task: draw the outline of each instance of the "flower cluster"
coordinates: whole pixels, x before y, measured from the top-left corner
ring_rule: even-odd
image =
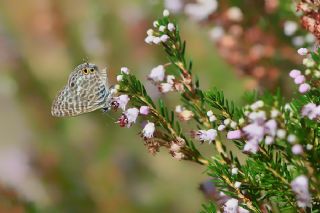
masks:
[[[293,70],[289,73],[290,77],[294,79],[294,81],[298,86],[299,84],[299,92],[303,94],[304,93],[308,92],[311,88],[309,84],[304,82],[306,81],[306,79],[304,75],[300,73],[302,72],[300,71],[295,69]]]
[[[309,103],[305,105],[304,105],[302,109],[301,114],[303,117],[307,117],[311,120],[319,120],[320,116],[320,105],[317,106],[317,105],[313,103]]]
[[[291,71],[289,75],[300,88],[296,98],[287,104],[280,95],[265,94],[260,97],[256,94],[249,98],[249,104],[241,108],[235,106],[233,102],[226,99],[221,91],[214,89],[206,92],[201,90],[198,80],[193,81],[192,70],[192,63],[186,60],[185,53],[185,43],[181,39],[178,26],[169,20],[169,10],[164,10],[162,18],[154,22],[154,29],[147,30],[147,37],[145,41],[149,44],[157,44],[162,45],[170,61],[152,68],[147,78],[163,93],[178,91],[182,101],[181,105],[177,105],[174,110],[170,110],[161,99],[157,106],[150,97],[141,82],[125,68],[121,68],[121,74],[117,76],[118,85],[115,87],[120,94],[113,98],[112,105],[114,109],[121,109],[123,112],[118,121],[120,127],[130,127],[141,119],[142,127],[140,134],[149,152],[154,154],[164,147],[176,160],[188,160],[208,166],[208,172],[216,188],[215,193],[223,194],[223,202],[219,202],[219,209],[224,212],[263,212],[272,207],[272,201],[281,199],[279,209],[296,209],[303,210],[314,205],[312,199],[317,200],[320,192],[316,185],[320,182],[316,175],[319,159],[316,152],[319,148],[318,141],[319,129],[317,123],[309,120],[320,120],[320,106],[318,89],[320,74],[319,68],[320,53],[315,53],[303,48],[298,50],[299,54],[305,56],[303,63],[306,67],[305,73],[296,69]],[[198,145],[193,143],[193,139],[212,144],[217,154],[208,158],[204,157],[197,148]],[[241,22],[245,17],[239,8],[232,7],[225,11],[228,22],[235,24]],[[236,157],[237,153],[225,147],[232,142],[241,151],[248,154],[246,159],[243,163]],[[285,34],[292,35],[297,31],[295,24],[288,22],[285,27]],[[185,135],[187,124],[197,124],[192,127],[191,136]],[[215,32],[217,37],[224,36],[223,27]],[[239,31],[233,27],[234,39]],[[188,122],[181,126],[179,121]],[[260,193],[257,189],[264,189]],[[254,51],[260,51],[258,47]]]
[[[297,177],[291,182],[291,186],[293,191],[296,195],[297,199],[297,202],[298,206],[304,208],[308,206],[309,207],[311,207],[311,197],[309,192],[308,179],[306,176],[302,175]]]
[[[176,28],[174,24],[172,23],[168,23],[164,22],[154,21],[153,25],[155,29],[149,29],[147,32],[147,37],[145,38],[145,42],[149,44],[156,44],[156,45],[170,41],[170,37],[174,32]],[[166,17],[169,16],[169,12],[168,10],[164,10],[163,13],[164,18],[165,16],[165,20],[167,20]]]

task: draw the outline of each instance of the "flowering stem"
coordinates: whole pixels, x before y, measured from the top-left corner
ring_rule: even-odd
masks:
[[[226,176],[224,175],[222,175],[222,177],[227,184],[232,188],[233,188],[235,192],[236,192],[238,197],[243,200],[243,201],[249,209],[255,212],[260,212],[260,210],[253,206],[253,205],[252,201],[243,194],[241,192],[239,189],[240,188],[235,187],[231,180]]]

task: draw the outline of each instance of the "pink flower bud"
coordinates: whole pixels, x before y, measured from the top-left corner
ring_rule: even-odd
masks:
[[[233,131],[229,131],[227,134],[227,138],[230,140],[238,139],[241,138],[241,131],[239,130],[235,130]]]
[[[140,114],[144,115],[148,115],[150,111],[150,108],[147,106],[141,106],[139,111],[140,113]]]
[[[292,146],[292,153],[296,155],[299,155],[303,153],[303,147],[299,144],[294,144],[296,145]]]
[[[294,82],[297,84],[301,84],[305,82],[305,76],[304,75],[300,75],[296,77],[295,76]]]
[[[290,71],[289,75],[291,78],[295,78],[300,75],[301,75],[301,71],[294,69],[291,71]]]
[[[305,83],[304,83],[300,85],[299,88],[299,92],[303,94],[307,92],[311,89],[311,86],[309,84]]]

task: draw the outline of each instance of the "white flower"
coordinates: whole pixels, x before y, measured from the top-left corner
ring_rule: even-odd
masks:
[[[185,6],[185,13],[189,16],[194,20],[196,21],[200,21],[205,19],[211,14],[217,10],[218,4],[217,0],[198,0],[198,3],[190,3]]]
[[[309,52],[307,48],[299,48],[297,51],[299,55],[303,56],[308,54]]]
[[[230,124],[230,126],[232,129],[236,129],[237,127],[237,123],[234,121],[233,120]]]
[[[217,26],[213,28],[209,31],[209,36],[213,41],[217,41],[221,39],[224,35],[225,33],[224,28],[220,26]]]
[[[153,25],[156,29],[159,25],[159,22],[158,21],[154,21],[153,24]]]
[[[232,176],[233,175],[239,174],[238,173],[238,168],[235,167],[231,169]]]
[[[287,138],[287,139],[289,143],[293,143],[297,141],[297,137],[295,135],[291,134],[289,134]]]
[[[159,89],[161,93],[166,93],[172,91],[173,91],[173,85],[169,83],[162,83],[159,85]]]
[[[274,140],[275,139],[271,136],[266,136],[265,140],[265,144],[268,145],[269,145],[273,144]]]
[[[297,199],[297,203],[299,207],[303,208],[307,207],[311,207],[311,198],[308,187],[308,179],[306,176],[302,175],[301,175],[297,177],[291,182],[291,185],[292,189],[295,194]]]
[[[240,8],[233,6],[235,7],[230,7],[227,11],[227,16],[229,19],[229,20],[237,22],[242,21],[243,17],[242,10],[241,12]]]
[[[307,67],[313,67],[315,65],[315,61],[313,59],[309,58],[304,58],[303,60],[303,64]]]
[[[156,44],[160,44],[161,43],[161,39],[158,37],[153,37],[153,43]]]
[[[165,76],[165,70],[163,65],[159,65],[159,66],[154,67],[151,71],[148,77],[150,79],[154,81],[155,82],[159,82],[164,80]]]
[[[226,126],[230,124],[231,123],[231,119],[228,118],[223,121],[224,125],[226,125]]]
[[[213,114],[214,113],[210,110],[211,111],[207,111],[207,113],[206,113],[208,117],[212,116]]]
[[[238,209],[238,213],[251,213],[249,211],[245,209],[240,206]]]
[[[175,25],[173,23],[169,23],[168,26],[167,26],[169,31],[171,32],[175,30]]]
[[[175,76],[173,75],[168,75],[166,80],[167,82],[168,83],[172,85],[174,84]]]
[[[215,139],[217,135],[217,131],[214,129],[211,129],[207,130],[199,130],[197,133],[197,137],[198,135],[199,140],[203,142],[206,141],[210,143],[215,140]]]
[[[288,36],[291,36],[292,35],[297,31],[298,27],[297,23],[293,21],[285,21],[284,26],[284,34]]]
[[[154,32],[154,30],[152,29],[148,29],[147,31],[147,35],[150,36],[152,36]]]
[[[240,118],[238,122],[240,126],[241,125],[245,123],[245,119],[244,118]]]
[[[160,39],[161,41],[165,43],[166,42],[168,41],[170,37],[167,35],[165,34],[161,36]]]
[[[142,131],[143,137],[148,138],[152,138],[155,130],[155,124],[151,122],[148,122],[145,126],[143,130]]]
[[[148,44],[152,44],[154,39],[154,36],[150,35],[145,38],[145,42]]]
[[[136,108],[129,108],[128,110],[124,112],[124,113],[126,117],[128,122],[128,126],[129,126],[133,123],[135,123],[137,118],[139,114],[139,110]]]
[[[123,75],[117,75],[116,80],[117,78],[118,83],[119,82],[123,80]]]
[[[181,113],[184,109],[185,108],[180,105],[177,105],[175,108],[175,112],[177,113]]]
[[[276,131],[278,132],[276,133],[278,138],[283,139],[284,139],[286,135],[286,131],[284,129],[280,129]]]
[[[307,144],[306,147],[307,150],[312,150],[313,146],[312,144]]]
[[[235,188],[239,188],[241,186],[241,182],[236,181],[234,184]]]
[[[170,13],[166,8],[163,12],[163,16],[166,17],[170,15]]]
[[[183,111],[178,114],[179,119],[183,121],[187,121],[191,119],[194,115],[194,113],[192,111],[184,109]]]
[[[222,131],[227,127],[224,125],[219,125],[218,127],[218,131]]]
[[[125,74],[129,74],[129,69],[126,67],[121,67],[120,71],[121,69],[121,73]]]
[[[166,26],[161,25],[159,28],[160,33],[161,32],[164,32],[166,28]]]
[[[233,198],[229,199],[224,205],[223,208],[223,212],[226,213],[237,213],[238,211],[238,200],[237,200]]]
[[[264,102],[262,100],[258,100],[260,101],[257,101],[250,106],[250,108],[254,111],[255,111],[260,108],[264,106]]]
[[[126,106],[130,99],[128,95],[121,95],[119,96],[114,98],[116,103],[117,103],[117,108],[119,108],[123,110],[124,111],[126,107]]]
[[[280,112],[276,109],[272,109],[271,112],[271,117],[274,118],[278,117],[280,114]]]

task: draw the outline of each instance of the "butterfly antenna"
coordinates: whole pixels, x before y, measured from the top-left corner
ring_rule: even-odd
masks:
[[[88,66],[88,62],[89,60],[87,56],[86,57],[82,59],[83,63],[86,63]]]

